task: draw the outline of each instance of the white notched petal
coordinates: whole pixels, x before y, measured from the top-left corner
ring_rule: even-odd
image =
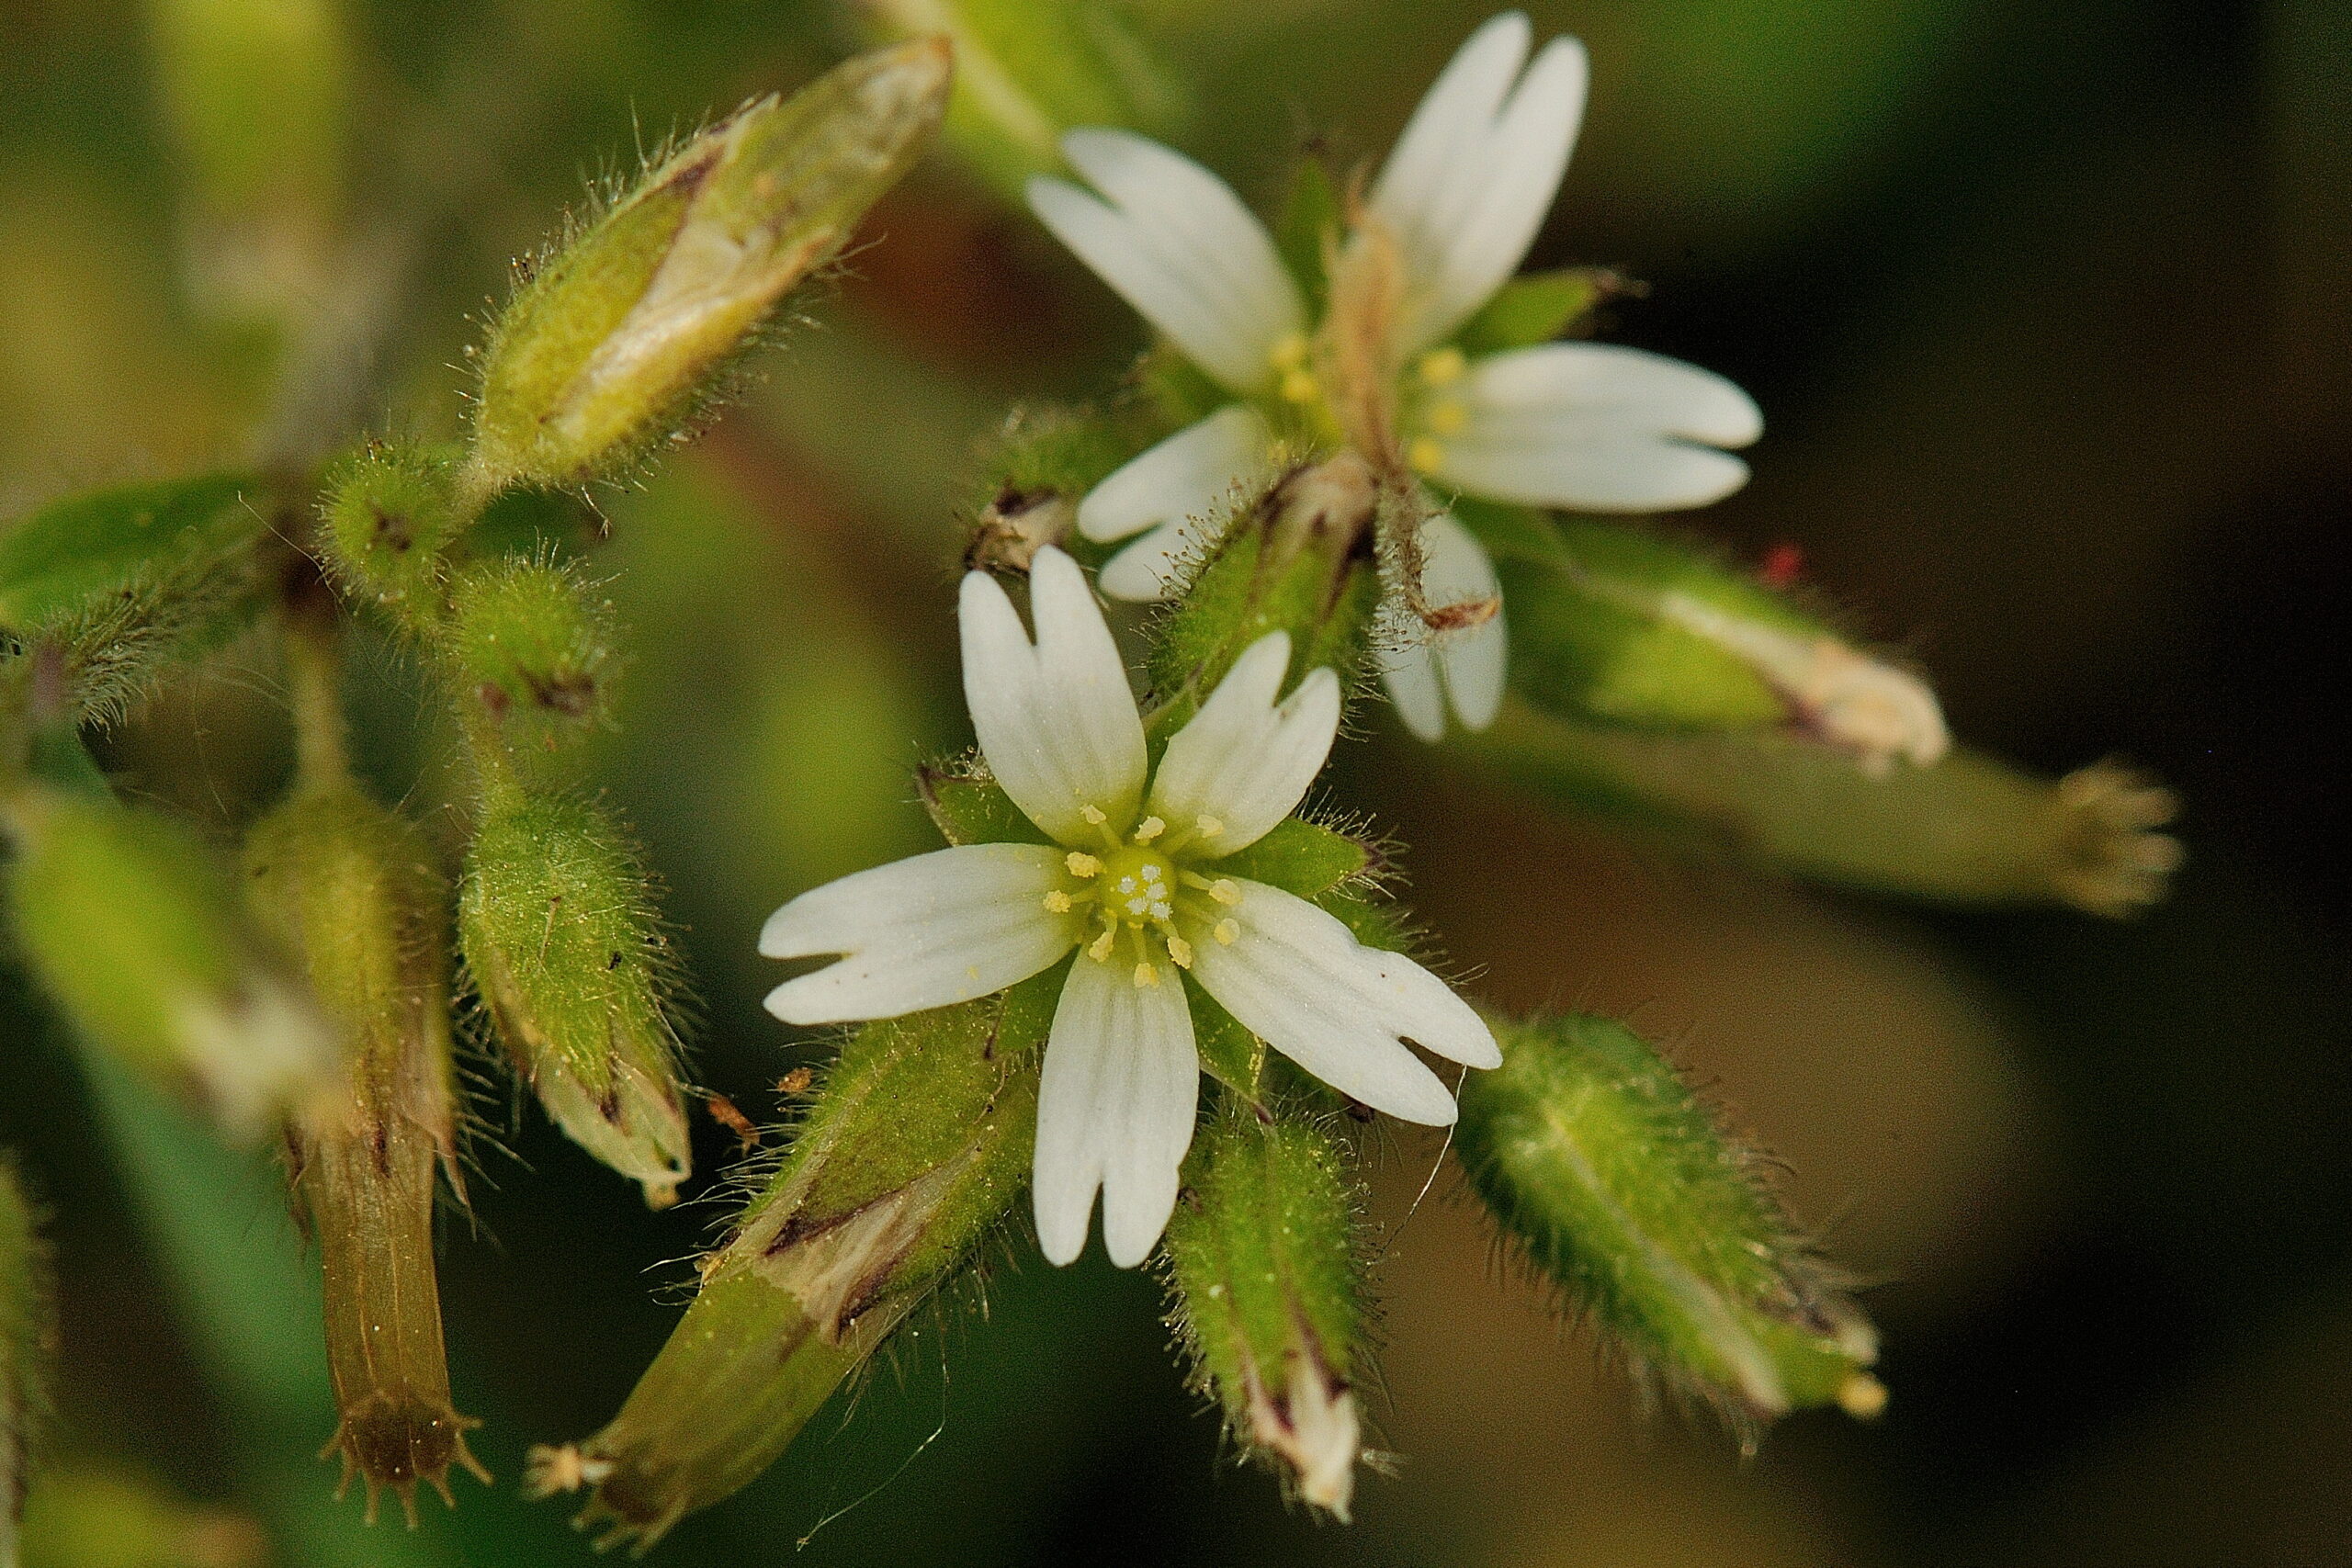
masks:
[[[1168,596],[1180,566],[1211,540],[1210,527],[1233,502],[1237,491],[1261,476],[1268,466],[1272,437],[1263,419],[1244,404],[1227,407],[1148,449],[1096,485],[1079,503],[1079,529],[1088,538],[1106,542],[1153,530],[1106,565],[1099,578],[1103,592],[1114,598],[1152,603]]]
[[[1167,1224],[1179,1190],[1179,1169],[1194,1131],[1199,1070],[1191,1016],[1177,969],[1161,963],[1159,984],[1137,987],[1130,964],[1080,958],[1074,964],[1053,1019],[1042,1070],[1033,1177],[1033,1199],[1042,1250],[1053,1264],[1068,1264],[1082,1252],[1096,1190],[1102,1190],[1105,1251],[1119,1267],[1134,1267],[1147,1257]]]
[[[1563,343],[1503,353],[1474,362],[1458,392],[1463,428],[1442,443],[1436,479],[1494,499],[1596,511],[1643,512],[1702,505],[1722,498],[1746,482],[1747,466],[1714,446],[1747,445],[1761,432],[1761,414],[1746,392],[1718,375],[1671,358],[1618,345]]]
[[[1491,1036],[1464,1003],[1449,1010],[1430,990],[1443,984],[1402,955],[1366,950],[1339,919],[1292,894],[1260,883],[1237,879],[1241,898],[1230,912],[1239,931],[1233,943],[1195,940],[1193,976],[1238,1021],[1311,1074],[1367,1106],[1412,1122],[1442,1126],[1455,1120],[1455,1103],[1443,1083],[1399,1041],[1403,1035],[1458,1060],[1498,1061]]]
[[[1142,726],[1124,664],[1081,570],[1062,551],[1049,547],[1037,551],[1031,570],[1031,602],[1037,635],[1034,646],[1003,589],[984,571],[966,574],[959,609],[966,693],[979,746],[1000,785],[1032,821],[1064,844],[1094,843],[1097,838],[1082,814],[1089,805],[1102,810],[1120,831],[1131,823],[1141,795],[1146,761]]]
[[[1292,813],[1328,759],[1340,716],[1341,700],[1338,679],[1328,667],[1310,671],[1286,701],[1274,704],[1289,666],[1291,644],[1287,632],[1276,632],[1261,638],[1243,653],[1198,712],[1169,743],[1152,784],[1148,809],[1180,830],[1206,817],[1221,825],[1217,834],[1201,839],[1188,853],[1209,857],[1229,854],[1257,841]]]
[[[986,996],[1037,973],[1069,951],[1078,936],[1076,917],[1046,911],[1044,897],[1055,886],[1063,852],[1043,845],[992,843],[948,848],[858,873],[803,894],[773,913],[760,934],[759,953],[773,959],[842,953],[839,962],[776,987],[766,998],[767,1010],[786,1022],[803,1025],[890,1017]]]
[[[1445,703],[1466,729],[1476,732],[1490,727],[1499,709],[1507,676],[1508,638],[1501,609],[1479,626],[1433,636],[1407,615],[1391,616],[1405,640],[1386,655],[1383,678],[1409,730],[1431,743],[1443,738]],[[1485,547],[1452,516],[1442,513],[1427,518],[1421,531],[1424,594],[1434,606],[1499,596],[1499,582]]]
[[[1467,39],[1418,107],[1373,190],[1372,210],[1400,248],[1408,282],[1399,348],[1408,354],[1443,339],[1496,291],[1521,261],[1556,193],[1583,114],[1589,70],[1581,43],[1566,37],[1550,41],[1521,77],[1532,30],[1523,14],[1509,13],[1490,20]]]
[[[1237,393],[1257,391],[1272,379],[1274,346],[1306,326],[1305,304],[1265,229],[1221,180],[1188,157],[1123,130],[1085,129],[1068,133],[1061,145],[1070,162],[1107,201],[1060,180],[1036,178],[1028,186],[1029,204],[1044,224],[1198,366]]]

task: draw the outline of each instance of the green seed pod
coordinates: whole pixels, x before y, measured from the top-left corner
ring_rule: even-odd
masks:
[[[642,1185],[650,1205],[666,1207],[691,1169],[688,1134],[678,1079],[678,1041],[664,1005],[673,983],[671,953],[650,902],[648,878],[622,828],[599,807],[579,800],[518,793],[492,802],[469,850],[459,902],[459,939],[468,974],[506,1055],[558,1126],[598,1160]]]
[[[417,443],[371,443],[339,463],[325,481],[322,539],[331,570],[348,592],[383,606],[406,628],[419,631],[434,623],[442,606],[446,551],[466,526],[456,496],[456,474],[460,454],[452,447]]]
[[[343,1454],[345,1484],[360,1476],[372,1518],[380,1488],[391,1488],[413,1520],[414,1486],[421,1480],[449,1499],[446,1475],[453,1461],[489,1480],[467,1449],[464,1433],[474,1423],[454,1410],[447,1370],[432,1239],[435,1166],[457,1175],[447,886],[420,832],[343,782],[308,785],[254,826],[244,849],[245,887],[258,917],[304,959],[314,992],[345,1034],[351,1088],[340,1114],[292,1130],[288,1140],[293,1191],[323,1258],[327,1355],[341,1418],[331,1445]]]
[[[1860,1418],[1877,1415],[1886,1393],[1865,1370],[1876,1360],[1877,1336],[1761,1182],[1758,1158],[1725,1137],[1672,1066],[1621,1023],[1587,1014],[1497,1026],[1505,1063],[1496,1071],[1470,1075],[1461,1089],[1456,1148],[1476,1191],[1535,1270],[1605,1329],[1640,1374],[1715,1406],[1751,1449],[1757,1427],[1792,1410],[1835,1404]]]
[[[48,1257],[36,1225],[37,1216],[5,1154],[0,1154],[0,1568],[15,1568],[19,1525],[25,1506],[34,1444],[46,1412],[46,1371],[55,1349]]]
[[[1127,27],[1119,8],[1087,0],[864,0],[864,10],[885,36],[945,35],[954,44],[958,74],[946,115],[947,140],[971,168],[1017,204],[1030,175],[1061,171],[1061,133],[1079,126],[1123,126],[1172,141],[1182,118],[1181,86]]]
[[[944,110],[952,60],[945,40],[929,38],[853,59],[787,100],[763,98],[684,145],[601,219],[544,262],[503,313],[486,350],[466,490],[482,499],[515,483],[570,486],[622,469],[691,416],[695,396],[791,288],[837,251],[862,213],[902,175]]]
[[[853,1037],[817,1090],[793,1144],[720,1250],[704,1259],[701,1292],[611,1424],[582,1443],[534,1450],[526,1486],[538,1495],[593,1488],[580,1524],[605,1526],[605,1547],[628,1540],[649,1548],[688,1514],[729,1496],[773,1463],[831,1394],[941,1282],[963,1268],[1025,1193],[1033,1152],[1039,1060],[1063,975],[1059,967],[989,998],[867,1025]]]
[[[8,804],[19,850],[7,875],[19,942],[33,973],[85,1039],[135,1070],[193,1089],[233,1135],[257,1138],[288,1119],[304,1120],[333,1105],[343,1077],[335,1035],[300,982],[249,921],[216,857],[195,835],[160,817],[102,799],[41,788],[26,792]]]
[[[2179,840],[2161,831],[2177,808],[2172,793],[2122,764],[2101,761],[2053,781],[1962,747],[1930,767],[1899,769],[1878,780],[1863,775],[1844,755],[1778,729],[1675,735],[1573,720],[1508,704],[1494,728],[1464,741],[1471,752],[1547,798],[1637,828],[1666,847],[1697,857],[1732,858],[1762,873],[1962,906],[2064,903],[2099,916],[2124,917],[2162,900],[2183,855]]]
[[[467,570],[458,577],[452,595],[451,648],[469,700],[479,703],[495,723],[545,743],[579,735],[606,719],[611,683],[618,666],[613,605],[576,566],[512,558]]]
[[[1236,514],[1218,533],[1208,558],[1164,621],[1147,665],[1152,696],[1147,710],[1147,731],[1157,743],[1181,729],[1244,650],[1268,633],[1283,629],[1292,637],[1294,672],[1328,665],[1350,686],[1362,671],[1381,588],[1372,544],[1375,521],[1387,502],[1369,465],[1351,451],[1294,468]]]
[[[1186,1164],[1186,1190],[1169,1224],[1165,1247],[1173,1303],[1170,1321],[1193,1364],[1195,1383],[1220,1404],[1229,1430],[1247,1453],[1277,1469],[1301,1499],[1346,1521],[1363,1447],[1359,1409],[1351,1390],[1367,1350],[1365,1281],[1354,1234],[1354,1193],[1343,1147],[1327,1128],[1289,1110],[1261,1111],[1229,1095],[1216,1121],[1201,1134]]]
[[[1762,584],[1695,549],[1630,526],[1577,518],[1539,532],[1533,555],[1505,559],[1499,572],[1510,604],[1515,684],[1534,702],[1571,716],[1641,727],[1691,729],[1790,728],[1852,753],[1868,773],[1883,776],[1898,759],[1924,768],[1949,750],[1949,735],[1933,693],[1917,676],[1858,651],[1833,629]],[[1463,508],[1464,519],[1480,523],[1491,509]],[[1514,527],[1514,544],[1530,536]]]

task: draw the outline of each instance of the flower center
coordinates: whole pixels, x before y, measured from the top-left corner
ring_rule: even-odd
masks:
[[[1100,930],[1082,948],[1091,961],[1132,963],[1135,984],[1140,987],[1160,984],[1162,960],[1190,968],[1194,950],[1182,930],[1205,931],[1216,942],[1229,945],[1238,935],[1238,924],[1224,911],[1240,902],[1239,886],[1229,879],[1214,879],[1182,868],[1179,857],[1183,847],[1217,837],[1223,826],[1207,817],[1172,836],[1164,819],[1148,816],[1124,840],[1112,829],[1104,814],[1091,807],[1084,815],[1104,840],[1103,853],[1072,850],[1063,859],[1070,885],[1046,893],[1045,908],[1058,914],[1084,910]]]

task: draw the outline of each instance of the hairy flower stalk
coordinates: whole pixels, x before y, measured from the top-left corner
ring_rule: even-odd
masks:
[[[1523,610],[1514,629],[1521,663],[1521,690],[1532,701],[1556,711],[1638,726],[1701,730],[1781,726],[1852,754],[1866,774],[1883,780],[1897,761],[1927,768],[1947,754],[1951,738],[1934,694],[1918,676],[1858,651],[1815,615],[1696,548],[1623,525],[1578,519],[1555,528],[1523,527],[1514,532],[1526,544],[1503,564],[1502,578]]]
[[[303,957],[314,992],[343,1032],[351,1090],[338,1112],[288,1128],[288,1169],[295,1199],[323,1258],[326,1349],[341,1420],[326,1451],[341,1453],[345,1485],[360,1477],[372,1519],[380,1488],[392,1490],[413,1524],[415,1486],[420,1480],[450,1499],[446,1475],[453,1462],[489,1481],[465,1443],[471,1422],[454,1409],[447,1370],[433,1245],[436,1168],[458,1187],[447,885],[418,830],[367,797],[344,771],[328,656],[305,632],[288,636],[303,748],[294,793],[251,829],[244,851],[247,895],[258,916]]]
[[[1099,1190],[1108,1256],[1130,1268],[1149,1255],[1169,1218],[1196,1117],[1202,1061],[1196,1014],[1214,1006],[1306,1073],[1374,1110],[1431,1125],[1453,1120],[1453,1097],[1403,1041],[1474,1066],[1497,1059],[1486,1024],[1444,983],[1403,954],[1363,944],[1343,919],[1278,883],[1279,862],[1243,859],[1287,820],[1328,757],[1340,716],[1340,684],[1328,666],[1309,671],[1288,695],[1293,639],[1282,630],[1254,639],[1153,760],[1120,656],[1080,570],[1059,549],[1039,550],[1030,580],[1035,640],[1001,588],[984,572],[966,575],[960,606],[966,693],[985,764],[1014,808],[1012,840],[962,844],[844,878],[796,898],[769,919],[759,945],[770,958],[841,957],[772,991],[769,1010],[799,1025],[897,1016],[990,995],[1075,958],[1060,988],[1043,1071],[1033,1190],[1041,1248],[1057,1265],[1082,1251]]]
[[[1860,1418],[1877,1415],[1886,1393],[1866,1370],[1876,1359],[1877,1336],[1762,1184],[1758,1157],[1727,1139],[1672,1067],[1622,1023],[1573,1013],[1502,1027],[1504,1066],[1464,1084],[1456,1147],[1476,1191],[1534,1269],[1603,1328],[1639,1374],[1715,1406],[1750,1447],[1757,1426],[1793,1410],[1834,1403]]]
[[[487,345],[469,460],[461,485],[473,508],[511,484],[573,485],[622,469],[692,416],[697,395],[793,288],[840,249],[861,214],[903,174],[945,110],[953,57],[944,39],[926,38],[852,59],[789,99],[763,98],[684,144],[594,224],[539,265],[500,318]]]
[[[1053,1013],[1050,974],[986,999],[866,1026],[853,1036],[815,1092],[789,1151],[737,1222],[728,1243],[704,1260],[702,1286],[686,1314],[612,1423],[583,1443],[533,1450],[528,1485],[538,1494],[592,1488],[582,1523],[607,1525],[606,1541],[655,1542],[687,1514],[728,1496],[775,1461],[820,1405],[933,1290],[967,1262],[1019,1201],[1031,1162],[1041,1052]]]
[[[48,1258],[36,1224],[37,1216],[9,1159],[0,1152],[0,1568],[17,1568],[17,1540],[31,1471],[32,1449],[46,1411],[47,1367],[55,1350]]]
[[[1186,1162],[1186,1192],[1169,1224],[1166,1258],[1174,1301],[1170,1319],[1188,1352],[1199,1387],[1216,1399],[1242,1451],[1276,1466],[1301,1499],[1345,1521],[1349,1517],[1355,1471],[1363,1451],[1361,1415],[1352,1387],[1366,1355],[1367,1295],[1355,1230],[1348,1152],[1328,1127],[1289,1106],[1258,1107],[1231,1095]]]
[[[667,1002],[675,987],[674,960],[649,898],[647,875],[632,843],[611,816],[593,802],[518,789],[492,793],[469,848],[459,900],[458,931],[467,972],[498,1040],[519,1076],[564,1133],[608,1168],[641,1184],[649,1205],[667,1207],[692,1165],[679,1079],[679,1045]]]
[[[1182,155],[1125,130],[1073,130],[1062,149],[1093,192],[1057,179],[1032,180],[1029,203],[1041,220],[1214,384],[1222,404],[1114,473],[1081,502],[1077,524],[1094,541],[1137,540],[1104,569],[1104,591],[1124,598],[1162,599],[1181,582],[1228,489],[1263,472],[1282,452],[1350,447],[1415,503],[1390,509],[1381,532],[1395,605],[1384,679],[1407,727],[1427,740],[1443,736],[1449,712],[1471,731],[1491,724],[1504,691],[1508,646],[1498,581],[1485,545],[1447,510],[1454,495],[1588,512],[1648,512],[1708,504],[1745,482],[1746,466],[1719,448],[1747,446],[1761,431],[1754,402],[1720,376],[1619,345],[1544,342],[1566,322],[1556,314],[1502,302],[1561,181],[1582,113],[1588,65],[1575,39],[1554,39],[1529,62],[1532,28],[1513,12],[1479,28],[1433,85],[1365,197],[1333,215],[1346,224],[1287,253],[1219,179]]]

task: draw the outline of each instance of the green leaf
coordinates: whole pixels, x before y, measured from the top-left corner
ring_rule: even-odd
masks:
[[[24,633],[91,608],[96,602],[132,589],[135,585],[246,547],[266,530],[259,482],[248,475],[220,474],[192,479],[121,486],[60,500],[23,518],[0,534],[0,626]]]
[[[1614,276],[1600,268],[1571,268],[1517,276],[1509,281],[1464,324],[1455,342],[1465,355],[1475,356],[1543,344],[1555,338],[1606,298],[1611,289]]]

